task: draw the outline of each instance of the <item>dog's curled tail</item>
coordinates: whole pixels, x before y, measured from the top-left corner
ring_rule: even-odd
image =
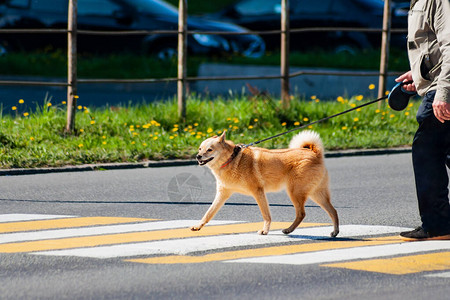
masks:
[[[292,139],[289,145],[289,148],[304,148],[309,149],[316,153],[319,156],[323,156],[324,152],[324,147],[321,139],[318,133],[317,133],[313,131],[306,130],[301,132],[292,138]]]

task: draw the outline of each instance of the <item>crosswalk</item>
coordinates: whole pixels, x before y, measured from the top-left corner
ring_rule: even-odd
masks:
[[[9,253],[24,253],[37,256],[81,257],[95,259],[120,259],[126,262],[153,264],[187,264],[212,262],[256,264],[309,265],[316,265],[322,268],[334,268],[399,275],[422,273],[426,278],[450,278],[450,241],[403,242],[398,236],[398,232],[409,229],[391,226],[361,225],[341,225],[339,238],[332,239],[328,238],[333,228],[329,224],[315,223],[304,223],[293,233],[287,236],[280,232],[291,224],[287,222],[273,222],[271,228],[271,232],[266,236],[257,235],[256,231],[263,225],[259,222],[225,221],[215,220],[198,232],[191,232],[188,227],[197,223],[197,220],[164,220],[117,217],[84,217],[64,215],[24,214],[0,214],[0,256]]]

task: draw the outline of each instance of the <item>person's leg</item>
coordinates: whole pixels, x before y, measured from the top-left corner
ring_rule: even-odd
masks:
[[[449,180],[446,167],[450,145],[450,122],[440,123],[434,116],[432,112],[432,104],[434,97],[434,92],[426,95],[417,116],[419,123],[419,127],[414,138],[413,145],[413,162],[420,216],[423,222],[422,226],[425,231],[432,235],[450,234],[450,207],[448,195],[449,192],[448,187]]]

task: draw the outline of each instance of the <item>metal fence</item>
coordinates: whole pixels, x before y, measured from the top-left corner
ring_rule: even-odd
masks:
[[[397,74],[388,72],[388,64],[390,33],[405,32],[405,29],[390,29],[391,0],[385,1],[383,24],[383,29],[339,28],[289,28],[289,0],[281,0],[281,30],[234,32],[216,32],[212,31],[204,32],[197,32],[188,31],[187,24],[187,0],[179,0],[178,30],[99,31],[77,29],[77,0],[69,0],[67,29],[0,29],[0,33],[19,34],[23,33],[44,34],[67,34],[68,45],[67,60],[67,81],[0,81],[0,85],[45,86],[60,86],[67,87],[67,113],[66,132],[73,132],[75,127],[75,114],[77,103],[77,86],[80,82],[84,84],[95,83],[138,83],[177,82],[178,116],[183,121],[186,116],[186,84],[190,81],[273,79],[280,79],[281,91],[281,96],[283,107],[288,108],[290,99],[290,86],[289,82],[291,78],[304,75],[368,76],[379,76],[379,85],[378,94],[380,98],[386,90],[386,79],[388,75]],[[89,79],[77,78],[77,34],[126,35],[174,34],[178,36],[178,66],[176,78],[121,79]],[[195,33],[199,34],[233,34],[237,35],[254,34],[262,35],[271,34],[277,34],[281,35],[280,44],[281,53],[280,66],[280,75],[250,76],[195,77],[187,77],[187,35]],[[302,71],[290,73],[289,68],[289,39],[290,33],[311,32],[327,31],[378,32],[382,34],[380,69],[378,72],[342,71]]]

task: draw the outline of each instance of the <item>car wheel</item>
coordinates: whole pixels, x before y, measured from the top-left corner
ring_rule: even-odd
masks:
[[[163,60],[170,60],[176,57],[177,55],[177,49],[173,47],[169,46],[164,46],[162,47],[161,47],[155,51],[154,52],[154,53],[158,59]]]
[[[7,54],[8,52],[7,47],[0,43],[0,56],[3,56]]]
[[[357,53],[358,49],[356,46],[349,44],[340,44],[335,47],[333,52],[337,54],[344,53],[352,55],[354,55]]]

